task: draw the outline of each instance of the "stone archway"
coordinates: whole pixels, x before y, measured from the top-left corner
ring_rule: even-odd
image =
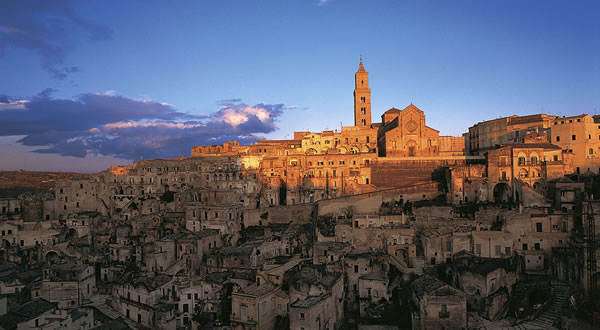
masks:
[[[504,203],[508,202],[512,200],[512,190],[510,186],[508,184],[504,183],[499,183],[494,186],[493,193],[494,201],[497,203]]]
[[[529,173],[526,169],[522,168],[519,171],[519,178],[525,178],[529,177]]]
[[[65,234],[65,239],[66,241],[70,241],[70,240],[78,238],[78,234],[76,230],[72,228],[69,228]]]
[[[52,250],[49,250],[45,255],[44,259],[51,264],[56,264],[60,263],[60,259],[59,255],[56,251]]]

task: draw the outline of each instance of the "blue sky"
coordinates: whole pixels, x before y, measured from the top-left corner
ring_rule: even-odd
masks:
[[[98,171],[112,164],[124,164],[142,158],[186,156],[195,144],[218,143],[235,137],[248,144],[259,138],[285,138],[300,130],[318,131],[352,124],[353,78],[361,53],[371,80],[373,120],[390,107],[402,108],[413,102],[425,112],[428,124],[444,135],[459,135],[478,121],[516,114],[544,113],[563,115],[600,112],[600,4],[595,1],[403,1],[300,0],[276,1],[55,1],[7,0],[0,2],[0,169],[14,169]]]

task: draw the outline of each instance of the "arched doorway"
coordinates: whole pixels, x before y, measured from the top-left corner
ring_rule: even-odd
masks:
[[[494,201],[497,203],[504,203],[508,202],[512,200],[512,190],[508,184],[504,183],[499,183],[494,187],[493,192]]]
[[[408,150],[408,156],[411,157],[415,157],[416,155],[416,151],[417,145],[415,141],[413,140],[409,140],[406,145]]]
[[[51,264],[56,264],[60,263],[60,258],[57,252],[52,250],[48,252],[45,257],[45,260]]]

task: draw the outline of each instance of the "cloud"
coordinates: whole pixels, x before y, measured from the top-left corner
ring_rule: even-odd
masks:
[[[323,6],[332,1],[330,0],[319,0],[318,5],[319,6]]]
[[[24,109],[26,105],[29,101],[27,100],[12,100],[8,98],[9,97],[0,96],[0,111],[11,109]]]
[[[226,99],[218,101],[217,104],[221,106],[227,105],[231,105],[242,102],[241,101],[241,99],[237,98],[234,98],[230,99]]]
[[[78,41],[77,37],[83,34],[94,41],[111,39],[112,32],[108,27],[85,20],[76,13],[75,6],[76,0],[59,0],[51,1],[29,0],[2,0],[0,4],[0,56],[5,55],[7,48],[18,48],[36,52],[40,57],[42,68],[51,74],[53,78],[64,80],[72,74],[81,71],[77,66],[65,65],[66,58]]]
[[[51,97],[53,90],[48,89],[27,100],[14,100],[8,97],[1,98],[0,110],[0,136],[24,135],[18,142],[26,146],[37,147],[33,151],[37,153],[82,157],[89,155],[112,156],[127,159],[176,157],[180,155],[188,155],[192,146],[202,144],[217,144],[235,139],[243,143],[249,143],[258,140],[261,136],[277,129],[276,121],[286,108],[283,104],[259,104],[251,106],[240,101],[222,106],[210,116],[199,116],[177,111],[171,104],[150,100],[135,100],[113,93],[91,93],[83,94],[74,99],[55,99]]]

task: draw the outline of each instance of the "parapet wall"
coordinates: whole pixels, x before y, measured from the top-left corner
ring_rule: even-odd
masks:
[[[394,200],[414,201],[426,199],[431,199],[439,195],[438,186],[436,182],[423,183],[375,191],[373,192],[318,201],[318,215],[344,215],[350,206],[353,212],[359,214],[374,214],[379,213],[382,203]]]

